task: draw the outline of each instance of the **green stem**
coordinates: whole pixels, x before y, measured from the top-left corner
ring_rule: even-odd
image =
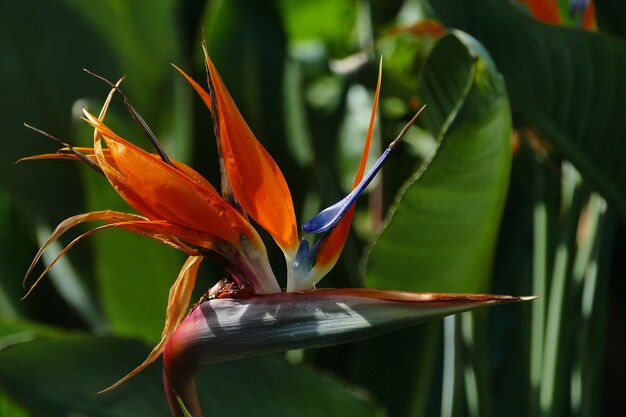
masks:
[[[580,175],[570,163],[562,162],[562,175],[561,220],[562,226],[557,243],[547,312],[541,385],[539,396],[540,413],[541,417],[554,417],[561,415],[565,402],[565,387],[569,386],[562,376],[565,363],[565,350],[569,327],[564,320],[565,312],[571,302],[571,285],[573,258],[575,251],[576,235],[579,218],[586,194],[583,189]]]
[[[575,269],[575,277],[580,290],[580,308],[579,312],[580,328],[578,343],[578,349],[572,376],[572,392],[571,399],[572,415],[583,417],[592,417],[600,414],[600,396],[601,374],[604,348],[607,299],[611,247],[612,243],[614,218],[606,211],[606,203],[599,195],[593,194],[589,206],[590,229],[588,239],[584,242],[587,247],[585,251],[586,259],[582,259]]]
[[[582,399],[585,394],[582,390],[583,383],[582,374],[582,352],[585,338],[590,331],[585,326],[589,324],[583,320],[582,302],[584,289],[590,281],[595,283],[596,279],[595,257],[597,257],[598,235],[598,228],[603,200],[597,194],[593,194],[582,217],[584,226],[583,232],[579,234],[579,246],[572,273],[573,295],[575,302],[575,307],[572,312],[572,321],[580,324],[580,329],[578,341],[574,346],[575,352],[572,367],[570,404],[572,415],[580,416]]]
[[[546,305],[548,295],[547,291],[548,251],[548,215],[546,181],[543,165],[538,163],[532,164],[535,168],[533,185],[534,187],[533,228],[532,294],[540,297],[533,301],[531,308],[531,340],[530,363],[530,375],[531,391],[534,399],[532,409],[534,415],[538,415],[539,407],[539,396],[542,375]]]
[[[444,318],[444,351],[443,372],[441,413],[441,417],[451,417],[458,416],[461,409],[462,401],[462,382],[463,363],[461,355],[462,351],[460,332],[460,315],[449,316]]]
[[[464,313],[461,317],[461,327],[464,346],[464,371],[465,391],[467,400],[468,414],[471,417],[490,417],[492,414],[492,407],[489,375],[488,352],[487,311],[477,311],[475,312]]]

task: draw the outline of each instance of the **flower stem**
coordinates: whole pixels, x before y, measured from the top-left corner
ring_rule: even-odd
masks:
[[[193,417],[202,417],[202,413],[197,394],[195,380],[193,372],[172,372],[171,368],[164,356],[164,365],[163,372],[164,386],[171,412],[173,417],[185,417],[185,411]],[[181,408],[180,403],[184,404],[186,411]]]

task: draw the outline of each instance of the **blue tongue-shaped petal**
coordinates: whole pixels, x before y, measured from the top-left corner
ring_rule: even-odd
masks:
[[[424,105],[415,115],[411,120],[403,129],[398,136],[388,147],[378,159],[370,171],[365,175],[363,179],[348,195],[338,202],[325,209],[308,221],[303,224],[302,228],[306,233],[317,234],[326,232],[333,229],[369,184],[381,168],[388,157],[425,107]]]
[[[305,232],[315,234],[326,232],[334,227],[341,219],[346,212],[355,202],[359,196],[366,188],[378,172],[393,149],[390,145],[379,158],[372,169],[365,175],[363,179],[348,195],[338,202],[325,209],[301,226]]]

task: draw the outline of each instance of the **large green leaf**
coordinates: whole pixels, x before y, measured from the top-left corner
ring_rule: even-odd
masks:
[[[497,0],[477,0],[460,2],[445,0],[433,2],[433,8],[446,25],[459,28],[471,34],[485,45],[505,79],[514,112],[522,121],[535,127],[583,174],[585,180],[604,195],[622,216],[626,216],[626,165],[622,162],[626,151],[626,125],[622,120],[623,99],[626,95],[626,42],[617,38],[600,34],[542,24],[519,12],[508,2]]]
[[[19,417],[28,417],[33,414],[28,413],[24,408],[18,405],[0,392],[0,415],[4,416]]]
[[[24,314],[28,306],[18,301],[24,294],[21,277],[35,249],[34,243],[30,241],[27,233],[28,229],[22,216],[12,203],[4,189],[0,186],[0,233],[3,237],[0,241],[0,316],[13,317]]]
[[[96,393],[118,378],[142,360],[146,349],[144,345],[138,342],[111,338],[97,338],[81,336],[73,336],[60,339],[37,340],[8,347],[0,351],[0,386],[16,401],[42,415],[60,416],[75,412],[84,413],[93,416],[167,416],[167,408],[157,370],[151,369],[109,395],[96,395]]]
[[[56,337],[60,336],[64,333],[57,328],[44,324],[21,319],[9,318],[0,314],[0,350],[5,348],[6,346],[27,341],[30,341],[38,337]]]
[[[2,129],[0,160],[0,183],[6,187],[14,201],[46,220],[66,215],[68,206],[78,210],[82,200],[81,187],[68,180],[76,177],[76,165],[47,162],[13,164],[18,158],[50,151],[55,148],[48,140],[24,128],[21,123],[27,122],[63,138],[69,138],[72,104],[79,98],[92,95],[102,87],[80,71],[83,67],[100,68],[106,65],[115,70],[116,64],[110,51],[98,36],[70,9],[61,4],[44,0],[27,0],[23,1],[4,1],[0,3],[0,48],[2,55],[0,66],[0,78],[8,82],[3,82],[2,107],[0,118]]]
[[[388,219],[386,226],[374,244],[368,257],[367,281],[369,286],[419,291],[470,292],[485,291],[490,274],[493,254],[508,184],[511,156],[510,142],[511,128],[509,106],[502,79],[486,54],[474,40],[455,32],[441,39],[427,61],[420,87],[420,98],[428,106],[425,115],[425,123],[431,132],[441,138],[439,149],[425,171],[419,170],[406,185]]]
[[[122,231],[105,231],[94,238],[94,246],[96,250],[95,269],[100,291],[100,300],[111,330],[117,334],[140,337],[153,342],[159,340],[164,324],[169,289],[174,282],[184,261],[182,256],[173,249],[151,240]]]
[[[334,415],[367,416],[385,416],[384,412],[370,401],[367,392],[348,386],[329,375],[322,375],[304,366],[290,365],[276,358],[264,357],[224,363],[211,366],[200,372],[198,392],[204,410],[216,416],[253,416],[262,417],[287,416],[318,417]],[[223,401],[239,392],[246,392],[246,401]]]
[[[419,89],[420,99],[428,105],[422,122],[441,143],[426,172],[419,170],[403,189],[382,233],[374,244],[367,259],[366,279],[369,286],[420,291],[476,292],[485,290],[489,279],[499,223],[507,188],[510,165],[510,118],[508,102],[501,78],[487,55],[475,41],[460,33],[453,33],[442,38],[435,46],[425,65]],[[428,400],[437,390],[439,335],[439,323],[430,323],[391,338],[393,343],[370,341],[360,347],[355,365],[357,379],[388,404],[394,416],[421,416],[436,413],[437,405]],[[378,376],[382,369],[387,369],[400,384],[392,387],[380,383]],[[404,357],[399,368],[397,357]]]
[[[139,363],[147,353],[147,347],[135,341],[106,337],[73,336],[54,340],[40,340],[0,350],[0,387],[25,406],[46,415],[61,416],[70,413],[82,413],[98,417],[168,416],[169,412],[162,386],[160,366],[154,365],[113,392],[100,395],[95,394]],[[212,416],[296,416],[319,417],[331,415],[381,416],[382,412],[366,400],[365,394],[346,387],[336,380],[300,366],[293,366],[275,358],[256,358],[211,366],[199,374],[198,393],[204,408]],[[245,394],[245,402],[239,396]]]

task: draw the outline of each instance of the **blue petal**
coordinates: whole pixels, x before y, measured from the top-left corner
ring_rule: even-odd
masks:
[[[326,232],[333,229],[376,175],[390,154],[414,123],[426,106],[424,104],[420,109],[406,125],[399,134],[378,159],[371,170],[367,173],[361,182],[344,198],[338,202],[327,208],[311,219],[303,224],[302,228],[307,233],[317,234]]]
[[[323,233],[330,230],[335,227],[348,210],[350,208],[376,175],[395,146],[389,146],[376,162],[372,169],[368,172],[360,183],[348,195],[338,202],[327,208],[305,223],[301,226],[305,232],[315,234]]]
[[[577,14],[583,14],[587,9],[589,5],[589,0],[571,0],[570,5],[569,14],[570,12],[571,17],[576,17]]]

